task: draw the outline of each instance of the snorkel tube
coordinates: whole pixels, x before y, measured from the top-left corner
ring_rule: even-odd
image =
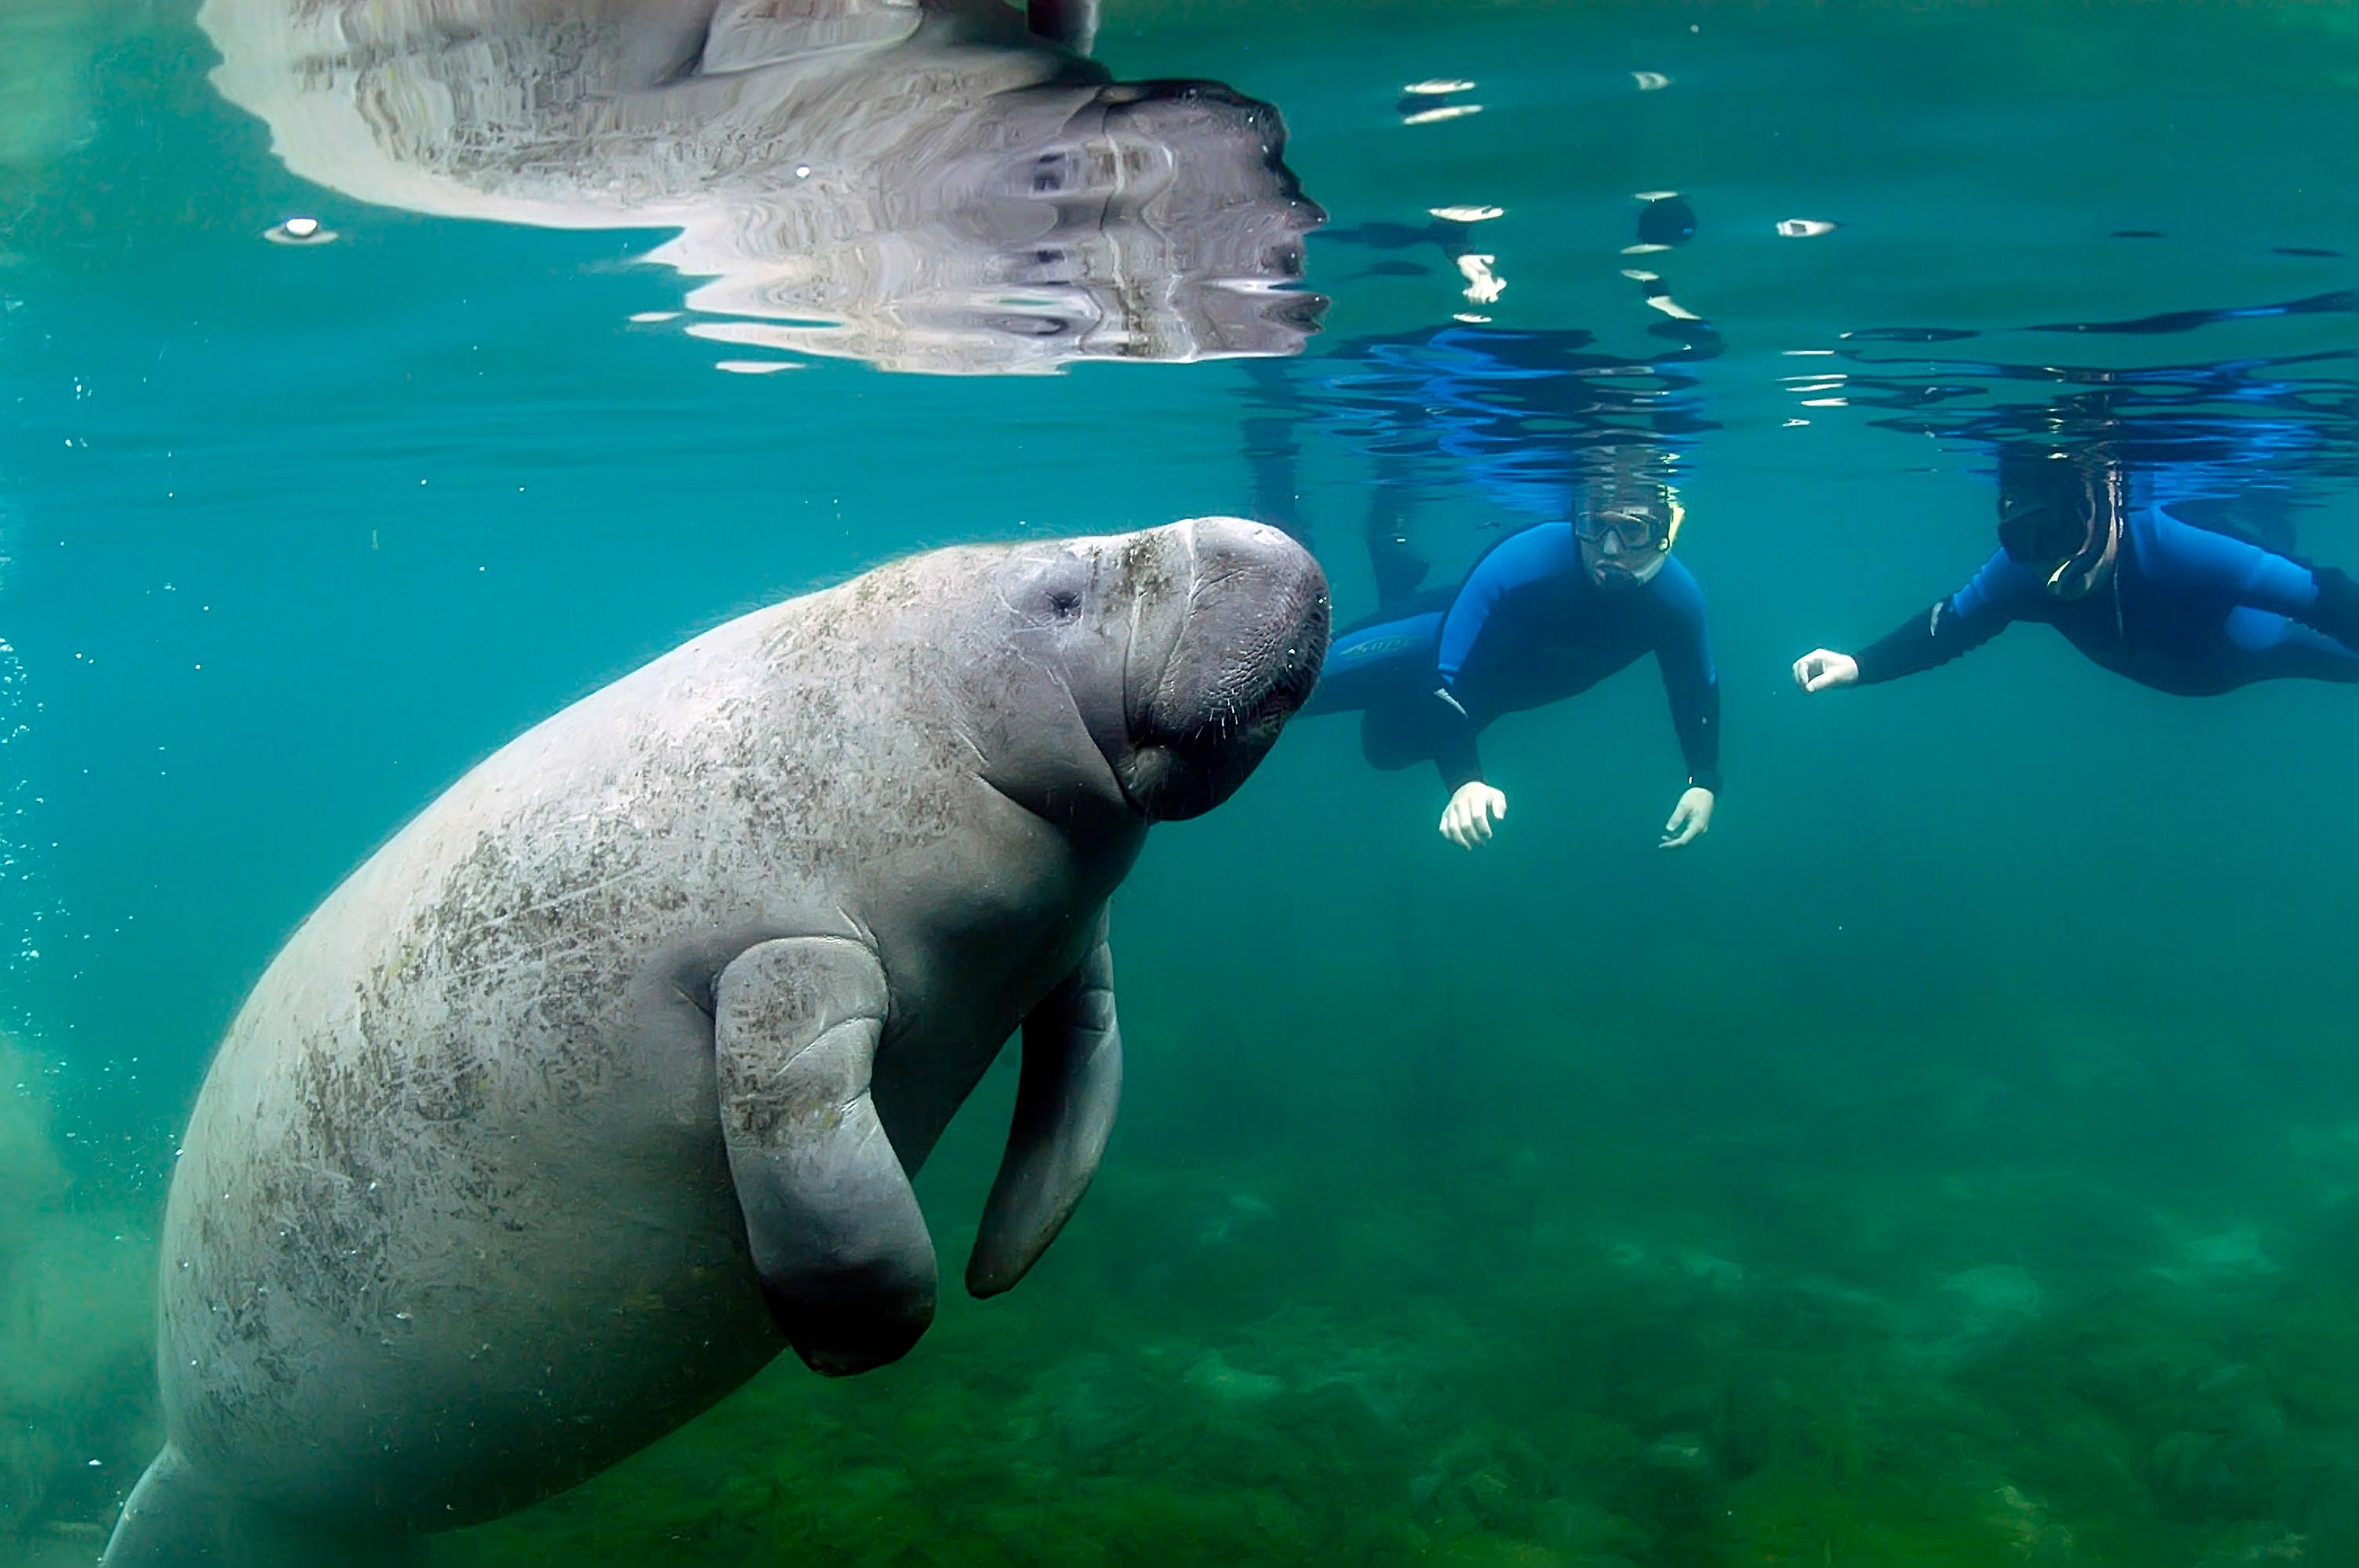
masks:
[[[2000,454],[1999,537],[2003,550],[2011,559],[2044,573],[2043,589],[2052,596],[2071,600],[2094,589],[2117,544],[2125,514],[2122,468],[2096,454],[2013,449]]]

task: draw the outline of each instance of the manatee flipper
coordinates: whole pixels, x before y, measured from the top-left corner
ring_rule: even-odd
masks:
[[[1114,1119],[1122,1076],[1121,1048],[1113,987],[1111,958],[1101,916],[1100,940],[1071,975],[1023,1021],[1020,1081],[1008,1142],[967,1268],[967,1288],[980,1298],[1012,1288],[1037,1261],[1073,1212],[1096,1169]]]
[[[724,968],[715,988],[716,1067],[721,1115],[729,1164],[757,1274],[773,1318],[808,1365],[825,1375],[850,1375],[893,1361],[908,1351],[933,1318],[937,1280],[935,1253],[912,1188],[871,1099],[871,1070],[889,1005],[886,976],[871,950],[846,937],[775,939],[753,946]]]
[[[1084,56],[1092,50],[1099,23],[1100,0],[1028,0],[1027,14],[1028,29],[1033,35]]]
[[[168,1444],[132,1489],[100,1562],[101,1568],[395,1568],[419,1561],[418,1540],[373,1529],[327,1529],[223,1494],[201,1480],[174,1446]]]

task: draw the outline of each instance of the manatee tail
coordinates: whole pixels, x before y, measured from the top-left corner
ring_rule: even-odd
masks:
[[[177,1450],[168,1444],[151,1464],[129,1496],[100,1562],[102,1568],[190,1568],[223,1563],[221,1506],[213,1494],[196,1480]]]
[[[278,1512],[229,1498],[204,1482],[175,1448],[168,1444],[132,1490],[100,1563],[100,1568],[394,1568],[415,1561],[415,1541],[386,1538],[383,1531],[327,1531]]]

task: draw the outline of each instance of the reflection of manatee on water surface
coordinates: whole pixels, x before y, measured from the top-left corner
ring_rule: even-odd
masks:
[[[350,1568],[398,1559],[405,1538],[493,1518],[575,1484],[700,1413],[791,1345],[817,1370],[855,1374],[907,1353],[935,1314],[937,1254],[909,1180],[1013,1033],[1023,1040],[1013,1124],[964,1274],[972,1293],[993,1296],[1020,1281],[1073,1213],[1104,1146],[1122,1078],[1105,910],[1153,824],[1210,811],[1244,783],[1309,691],[1327,646],[1328,591],[1310,556],[1274,528],[1209,517],[1127,535],[925,553],[723,624],[535,727],[463,776],[364,863],[305,921],[244,1002],[208,1072],[176,1164],[159,1260],[158,1362],[167,1444],[125,1505],[107,1568]]]
[[[1284,129],[1276,110],[1212,81],[1114,82],[1102,67],[1027,30],[1025,16],[994,0],[205,0],[199,17],[223,56],[216,86],[270,126],[276,152],[294,173],[358,200],[430,214],[571,229],[679,227],[648,258],[702,279],[689,295],[695,335],[727,343],[868,361],[888,369],[980,374],[1045,371],[1082,358],[1173,361],[1293,353],[1317,325],[1324,299],[1289,287],[1303,273],[1303,235],[1324,220],[1282,161]],[[1074,27],[1042,2],[1034,25]]]

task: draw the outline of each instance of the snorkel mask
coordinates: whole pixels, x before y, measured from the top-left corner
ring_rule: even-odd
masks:
[[[1584,475],[1576,496],[1573,526],[1585,571],[1594,585],[1610,590],[1643,585],[1659,572],[1674,546],[1685,513],[1669,479],[1675,455],[1644,442],[1623,440],[1593,448],[1583,455]]]
[[[1684,517],[1684,507],[1666,491],[1662,496],[1662,509],[1625,505],[1582,514],[1573,524],[1585,569],[1600,587],[1638,586],[1658,573],[1673,548]]]
[[[2060,471],[2022,465],[2003,466],[1998,535],[2006,556],[2042,573],[2045,592],[2066,602],[2084,597],[2101,582],[2116,545],[2123,513],[2119,469],[2108,464],[2093,473],[2060,451],[2047,457],[2066,465]]]

